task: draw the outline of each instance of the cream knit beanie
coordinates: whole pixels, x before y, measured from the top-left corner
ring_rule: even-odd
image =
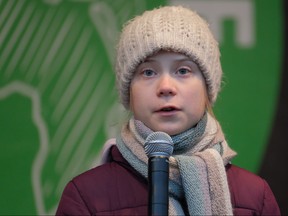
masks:
[[[121,101],[125,108],[129,110],[130,96],[130,86],[135,70],[139,63],[158,51],[163,50],[167,50],[182,53],[192,58],[198,65],[204,76],[208,92],[208,96],[212,105],[215,101],[218,93],[220,89],[222,74],[220,59],[220,54],[217,41],[214,38],[205,20],[194,12],[181,6],[167,6],[144,12],[143,15],[136,17],[127,23],[123,30],[117,47],[116,70],[116,75],[117,85]]]

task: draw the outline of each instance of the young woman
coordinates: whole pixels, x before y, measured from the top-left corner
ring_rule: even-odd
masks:
[[[117,49],[116,71],[117,83],[121,101],[125,108],[131,111],[132,117],[123,127],[121,133],[106,149],[106,156],[103,164],[76,177],[68,183],[64,191],[56,215],[148,215],[148,200],[147,169],[148,159],[143,147],[146,137],[154,131],[161,131],[170,135],[174,144],[174,151],[169,160],[170,164],[169,183],[169,215],[280,215],[279,209],[272,192],[265,180],[245,170],[230,164],[231,159],[237,154],[228,146],[220,125],[212,114],[212,108],[220,89],[222,75],[219,48],[205,21],[193,11],[179,6],[166,6],[146,12],[140,16],[135,18],[124,27]]]

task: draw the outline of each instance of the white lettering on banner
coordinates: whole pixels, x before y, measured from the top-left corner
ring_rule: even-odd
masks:
[[[223,41],[223,21],[226,19],[231,19],[235,21],[235,41],[239,47],[243,47],[248,48],[253,46],[255,42],[255,37],[254,14],[254,5],[253,1],[249,0],[187,0],[170,0],[168,5],[180,5],[188,7],[193,9],[196,11],[208,21],[215,36],[220,43],[224,42]]]

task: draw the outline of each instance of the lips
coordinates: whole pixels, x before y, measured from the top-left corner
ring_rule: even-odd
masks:
[[[180,109],[174,106],[166,106],[162,107],[155,112],[162,113],[168,113],[173,112],[181,110]]]

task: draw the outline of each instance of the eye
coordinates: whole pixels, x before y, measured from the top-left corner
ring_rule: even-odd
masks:
[[[147,69],[143,70],[142,74],[146,77],[150,77],[156,74],[156,72],[151,69]]]
[[[180,75],[188,75],[186,74],[191,73],[191,69],[187,68],[180,68],[176,73]]]

